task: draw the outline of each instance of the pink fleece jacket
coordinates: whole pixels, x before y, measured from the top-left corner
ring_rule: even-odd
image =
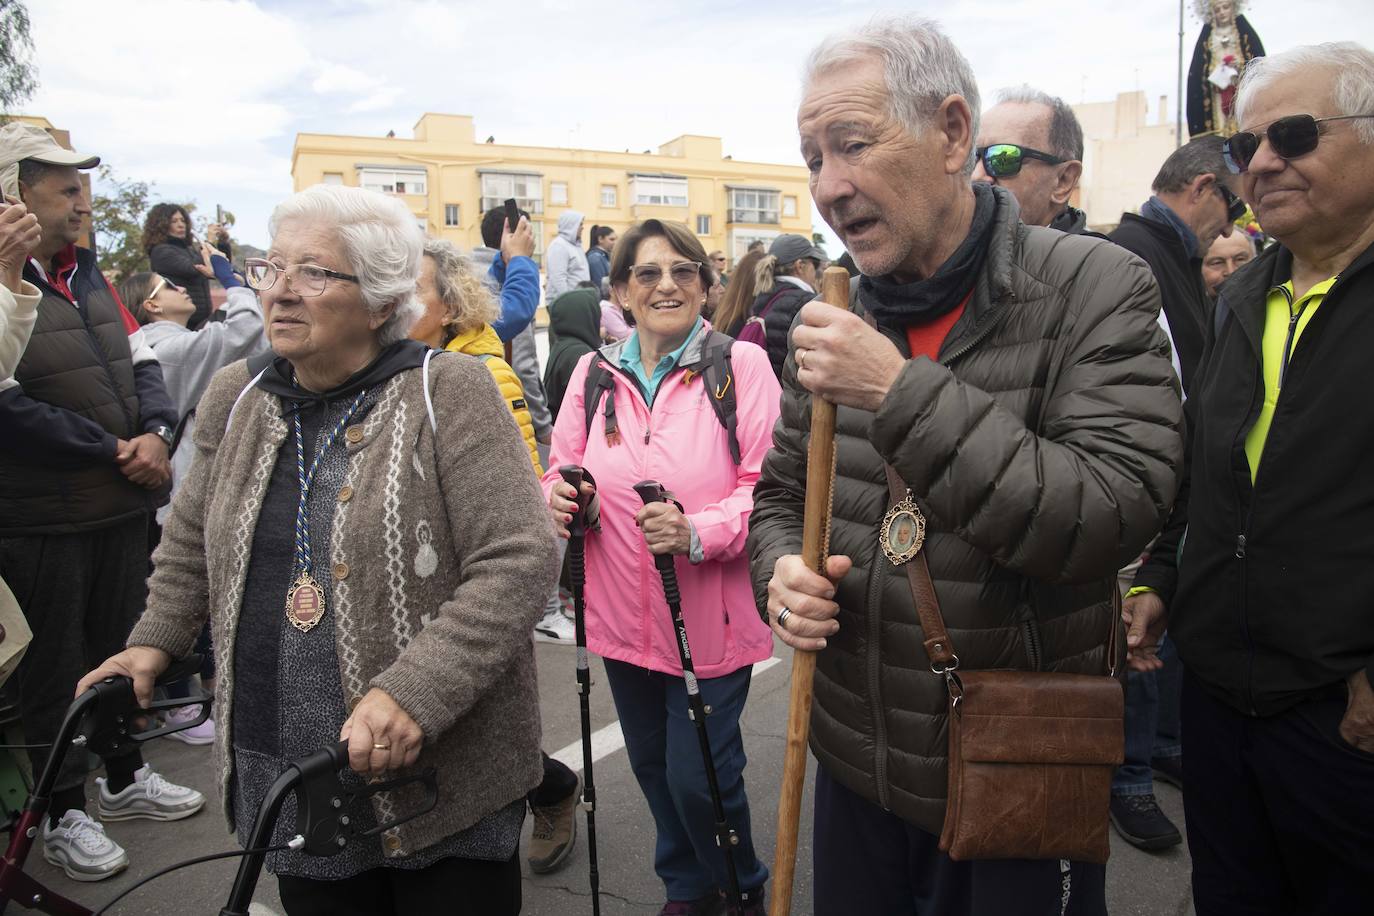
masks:
[[[643,504],[631,486],[648,478],[662,483],[684,507],[703,548],[703,561],[693,566],[686,555],[675,557],[685,622],[698,678],[720,677],[771,656],[772,633],[760,619],[753,601],[745,546],[755,484],[779,414],[780,388],[764,350],[737,342],[730,351],[737,403],[737,435],[743,459],[738,467],[731,460],[727,434],[709,403],[702,378],[677,367],[661,382],[651,410],[638,388],[619,369],[620,343],[599,351],[613,368],[615,412],[620,435],[618,445],[606,443],[604,409],[599,405],[588,436],[585,426],[585,382],[594,354],[585,355],[574,370],[554,429],[549,469],[542,478],[546,499],[563,465],[583,465],[596,480],[600,500],[601,530],[588,533],[586,541],[586,630],[589,649],[604,657],[678,676],[682,671],[660,577],[634,519]],[[692,363],[702,332],[684,354],[683,362]]]

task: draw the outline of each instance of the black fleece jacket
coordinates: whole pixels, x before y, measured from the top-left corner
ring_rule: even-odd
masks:
[[[1191,433],[1191,490],[1187,500],[1188,529],[1169,626],[1185,665],[1215,696],[1242,713],[1271,716],[1312,697],[1343,692],[1345,679],[1361,669],[1374,679],[1374,475],[1369,472],[1374,442],[1374,416],[1368,405],[1369,354],[1374,351],[1374,246],[1370,247],[1340,275],[1293,348],[1257,475],[1253,482],[1244,443],[1263,403],[1262,344],[1268,291],[1291,277],[1292,256],[1277,246],[1232,276],[1223,293],[1229,310],[1187,400]]]

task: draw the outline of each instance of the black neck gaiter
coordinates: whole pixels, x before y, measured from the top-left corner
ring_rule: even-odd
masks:
[[[966,299],[976,283],[988,250],[996,204],[991,187],[982,183],[974,183],[975,209],[968,235],[951,256],[929,278],[901,285],[886,278],[860,277],[859,300],[882,327],[898,330],[932,321],[946,314]]]

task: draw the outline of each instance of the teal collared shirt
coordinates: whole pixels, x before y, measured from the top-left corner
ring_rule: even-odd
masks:
[[[646,376],[642,362],[639,335],[637,330],[623,346],[619,360],[621,368],[633,374],[646,394],[648,402],[652,404],[658,387],[662,381],[675,367],[688,346],[703,327],[705,321],[699,316],[692,329],[679,347],[667,355],[660,358],[651,376]]]

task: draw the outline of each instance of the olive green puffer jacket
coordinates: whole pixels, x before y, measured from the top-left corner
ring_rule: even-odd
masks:
[[[1111,626],[1116,570],[1138,555],[1169,515],[1182,459],[1182,411],[1166,338],[1156,323],[1161,301],[1150,270],[1141,260],[1106,241],[1021,225],[1013,197],[998,188],[992,240],[971,301],[941,349],[939,362],[923,356],[908,362],[877,413],[839,408],[831,553],[851,556],[855,566],[838,587],[840,629],[818,658],[810,747],[832,778],[933,834],[941,830],[946,796],[946,697],[942,678],[932,675],[906,574],[888,562],[878,546],[878,527],[890,503],[882,463],[893,463],[929,520],[925,551],[954,647],[964,669],[1009,668],[1101,673]],[[755,493],[749,543],[755,592],[761,610],[777,558],[800,552],[810,396],[798,383],[791,353],[784,370],[781,417]],[[892,340],[905,355],[910,351],[903,335]]]

